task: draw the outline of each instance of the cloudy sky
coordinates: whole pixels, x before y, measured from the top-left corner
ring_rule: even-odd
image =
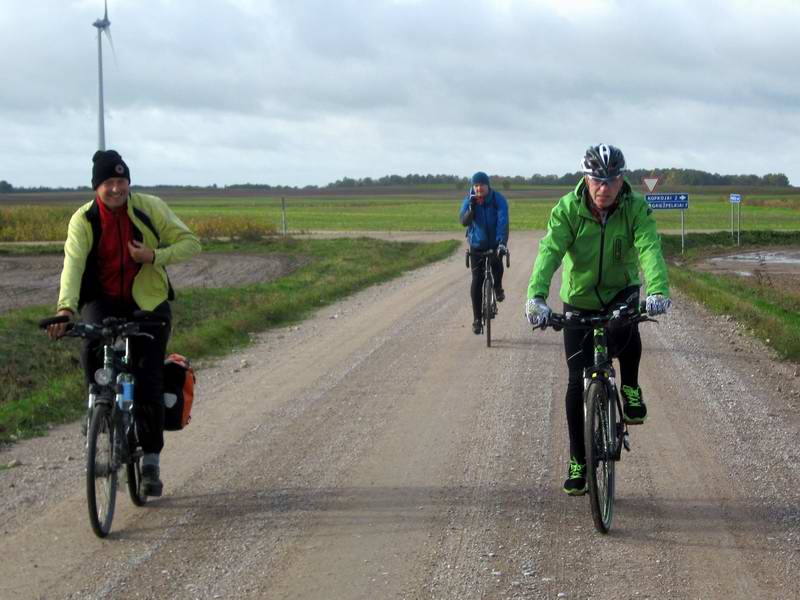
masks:
[[[621,146],[631,168],[682,167],[721,173],[786,173],[794,185],[800,185],[800,1],[660,0],[108,0],[116,62],[104,40],[107,147],[118,149],[131,167],[134,184],[224,184],[245,182],[296,185],[323,184],[342,178],[414,173],[470,174],[476,170],[512,175],[574,172],[586,145],[603,141]],[[69,186],[89,184],[92,153],[97,147],[97,42],[92,22],[103,14],[102,0],[0,0],[0,177],[17,186]]]

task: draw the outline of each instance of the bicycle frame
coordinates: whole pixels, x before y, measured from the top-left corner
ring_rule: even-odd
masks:
[[[584,438],[586,445],[586,478],[593,521],[597,530],[608,534],[613,516],[615,480],[615,462],[620,460],[622,447],[630,451],[627,425],[622,417],[623,413],[621,400],[616,388],[616,375],[612,362],[613,358],[608,347],[608,326],[614,320],[620,319],[632,325],[642,322],[655,320],[648,317],[643,304],[638,307],[623,306],[606,314],[582,315],[577,313],[551,314],[550,323],[556,331],[562,328],[590,330],[592,334],[593,352],[593,364],[583,370],[584,382]]]
[[[608,333],[606,327],[596,327],[592,329],[594,362],[592,366],[584,369],[584,393],[587,391],[591,382],[600,379],[605,383],[608,401],[616,403],[618,416],[622,414],[622,406],[616,385],[616,372],[613,366],[612,356],[608,353]],[[615,444],[611,458],[616,461],[620,460],[622,447],[630,451],[629,436],[627,426],[623,420],[616,424],[617,429],[615,439]]]
[[[103,366],[93,374],[94,382],[90,383],[88,393],[86,444],[86,485],[90,524],[97,537],[107,537],[113,521],[119,469],[126,465],[128,491],[135,506],[143,506],[147,500],[140,488],[142,451],[139,446],[135,424],[134,377],[131,371],[132,359],[131,337],[141,336],[154,337],[141,329],[148,325],[163,326],[167,323],[153,321],[147,322],[108,317],[100,324],[79,322],[70,324],[67,317],[57,316],[38,322],[42,328],[59,323],[68,323],[66,331],[63,335],[101,342],[103,347]],[[148,313],[141,312],[133,318],[148,318]]]

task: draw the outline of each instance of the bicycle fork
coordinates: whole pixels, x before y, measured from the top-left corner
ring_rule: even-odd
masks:
[[[616,429],[617,447],[615,453],[615,460],[619,460],[621,456],[621,448],[624,448],[629,453],[631,449],[629,433],[627,424],[624,422],[621,401],[613,380],[609,380],[608,383],[610,396],[616,404],[617,408],[617,415],[620,417],[616,424]]]

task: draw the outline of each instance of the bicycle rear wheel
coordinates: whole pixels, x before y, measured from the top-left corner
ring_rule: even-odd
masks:
[[[485,326],[485,330],[487,347],[491,347],[491,332],[492,310],[492,282],[488,272],[484,279],[483,290],[483,310],[482,312]]]
[[[110,408],[106,405],[101,404],[94,407],[87,438],[87,461],[86,476],[88,508],[91,527],[95,534],[101,538],[107,536],[110,531],[114,513],[117,487],[118,483],[117,472],[114,463],[113,450],[115,431]]]
[[[613,515],[615,472],[614,454],[616,423],[616,408],[614,403],[608,396],[605,382],[593,381],[586,392],[585,403],[584,436],[586,451],[588,489],[593,520],[597,530],[603,533],[608,533]]]
[[[127,486],[130,498],[134,505],[138,507],[144,506],[147,500],[147,496],[141,493],[141,456],[137,456],[131,463],[126,464],[126,472]]]

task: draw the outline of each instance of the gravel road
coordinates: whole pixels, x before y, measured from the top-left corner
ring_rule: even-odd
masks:
[[[593,530],[587,498],[569,498],[559,490],[566,472],[567,448],[563,397],[566,375],[560,334],[529,332],[521,313],[538,237],[534,234],[514,234],[512,268],[506,274],[507,298],[493,327],[496,342],[491,349],[469,330],[468,273],[461,254],[327,307],[303,324],[259,335],[251,347],[199,371],[199,390],[192,422],[185,431],[169,434],[162,462],[165,496],[136,509],[121,492],[112,533],[105,541],[95,538],[89,529],[83,493],[83,448],[77,424],[54,428],[46,438],[25,441],[0,452],[0,463],[17,465],[0,471],[0,557],[0,598],[343,599],[407,598],[736,599],[800,597],[800,488],[798,484],[800,379],[795,368],[778,363],[730,319],[712,316],[678,295],[673,312],[658,323],[641,326],[645,351],[640,378],[651,415],[646,425],[632,429],[632,450],[618,466],[618,497],[612,533],[604,537]]]

